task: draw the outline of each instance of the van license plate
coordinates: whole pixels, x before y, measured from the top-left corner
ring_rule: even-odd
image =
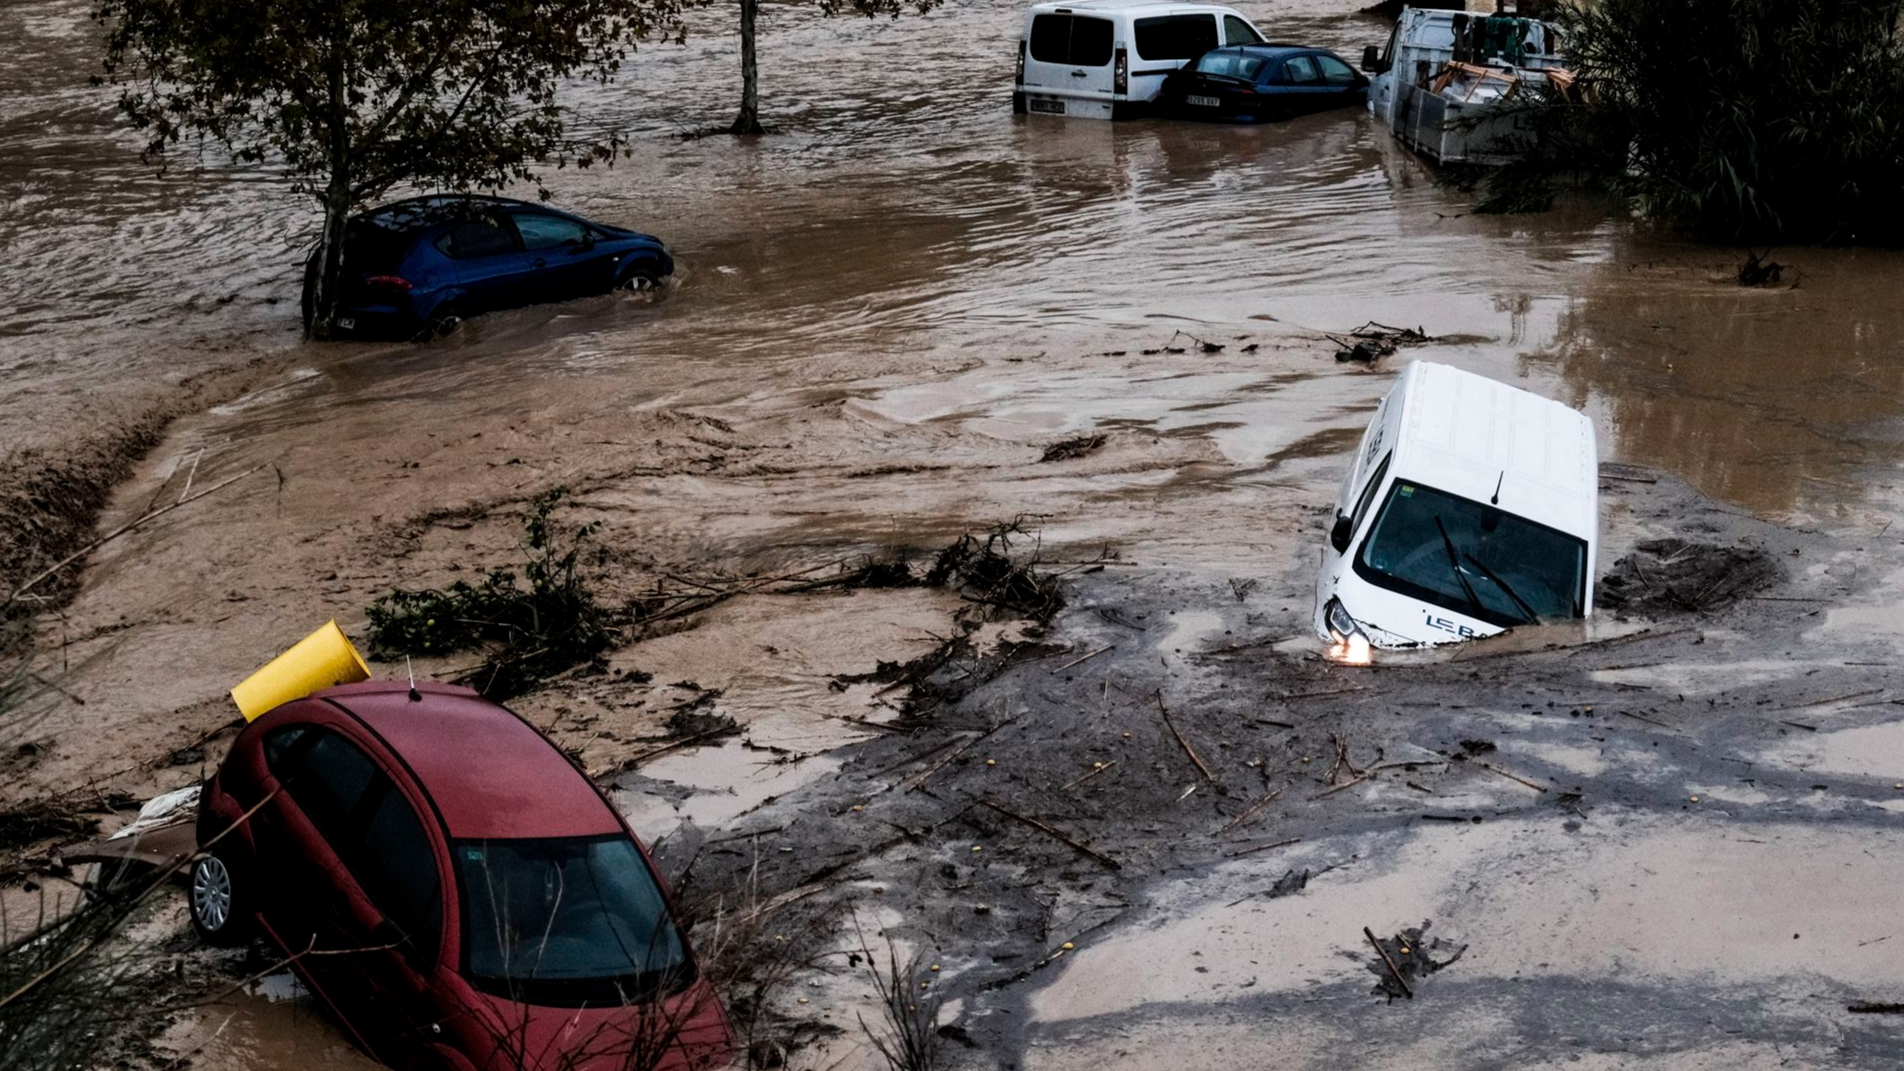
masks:
[[[1060,100],[1048,100],[1033,98],[1028,101],[1029,110],[1033,112],[1061,115],[1065,113],[1065,103]]]
[[[336,320],[336,326],[341,329],[346,330],[351,330],[355,328],[355,319],[350,317],[341,317]]]
[[[1220,107],[1222,102],[1218,97],[1195,95],[1186,95],[1185,99],[1187,104],[1195,106],[1214,107]]]

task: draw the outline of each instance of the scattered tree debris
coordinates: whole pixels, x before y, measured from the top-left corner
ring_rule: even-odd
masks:
[[[1763,254],[1756,253],[1748,248],[1746,258],[1738,270],[1737,278],[1740,285],[1746,287],[1757,287],[1780,282],[1784,268],[1780,263],[1766,259],[1771,253],[1770,248]]]
[[[1779,579],[1782,571],[1761,548],[1741,545],[1723,546],[1671,537],[1638,542],[1633,553],[1619,559],[1601,580],[1596,597],[1597,606],[1627,615],[1655,617],[1676,613],[1706,613],[1764,589]]]
[[[1846,1010],[1851,1013],[1858,1014],[1904,1014],[1904,1003],[1896,1002],[1880,1002],[1858,1001],[1847,1005]]]
[[[1371,321],[1350,333],[1348,338],[1326,335],[1341,347],[1334,356],[1338,363],[1355,362],[1369,364],[1392,354],[1400,347],[1419,345],[1433,340],[1422,328],[1397,328]]]
[[[1391,1001],[1397,997],[1413,999],[1415,986],[1424,978],[1450,966],[1461,958],[1468,946],[1464,944],[1457,947],[1438,938],[1426,938],[1431,922],[1425,920],[1420,926],[1403,930],[1391,937],[1377,938],[1369,928],[1364,927],[1364,935],[1379,955],[1379,960],[1368,967],[1379,978],[1372,992],[1385,996]],[[1436,958],[1435,953],[1448,948],[1453,950],[1444,958]]]
[[[1040,458],[1040,462],[1046,463],[1073,459],[1090,454],[1101,448],[1107,440],[1104,434],[1092,434],[1063,440],[1047,446]]]
[[[1056,578],[1035,571],[1038,561],[1037,538],[1024,528],[1025,516],[995,525],[981,538],[966,534],[939,552],[923,583],[955,589],[977,615],[977,621],[1016,616],[1041,623],[1049,621],[1064,605]],[[1014,540],[1032,540],[1032,551],[1027,555],[1014,555]]]

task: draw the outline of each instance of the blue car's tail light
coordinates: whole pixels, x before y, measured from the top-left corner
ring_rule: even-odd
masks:
[[[377,275],[366,278],[365,283],[366,287],[404,291],[410,291],[413,287],[412,282],[402,277],[393,275]]]

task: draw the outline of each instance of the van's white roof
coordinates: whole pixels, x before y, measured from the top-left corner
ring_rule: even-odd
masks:
[[[1032,5],[1031,10],[1037,12],[1050,12],[1058,9],[1089,12],[1134,11],[1141,9],[1155,9],[1159,11],[1204,11],[1208,10],[1229,12],[1235,10],[1226,5],[1209,3],[1172,3],[1165,0],[1080,0],[1074,3],[1046,2]]]
[[[1405,398],[1393,463],[1396,475],[1480,502],[1488,502],[1499,485],[1499,506],[1506,511],[1593,542],[1597,536],[1598,461],[1592,420],[1566,405],[1479,375],[1441,364],[1417,360],[1404,371]]]

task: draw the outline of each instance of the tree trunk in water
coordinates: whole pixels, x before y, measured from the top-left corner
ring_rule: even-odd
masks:
[[[756,54],[756,26],[759,0],[740,0],[743,91],[742,105],[738,116],[730,128],[731,133],[737,135],[758,135],[766,132],[758,118],[758,74]]]
[[[349,143],[343,66],[340,58],[330,73],[331,122],[329,156],[329,180],[324,201],[325,217],[317,254],[318,264],[312,298],[313,315],[307,331],[311,338],[330,339],[338,303],[344,257],[346,225],[351,205]]]

